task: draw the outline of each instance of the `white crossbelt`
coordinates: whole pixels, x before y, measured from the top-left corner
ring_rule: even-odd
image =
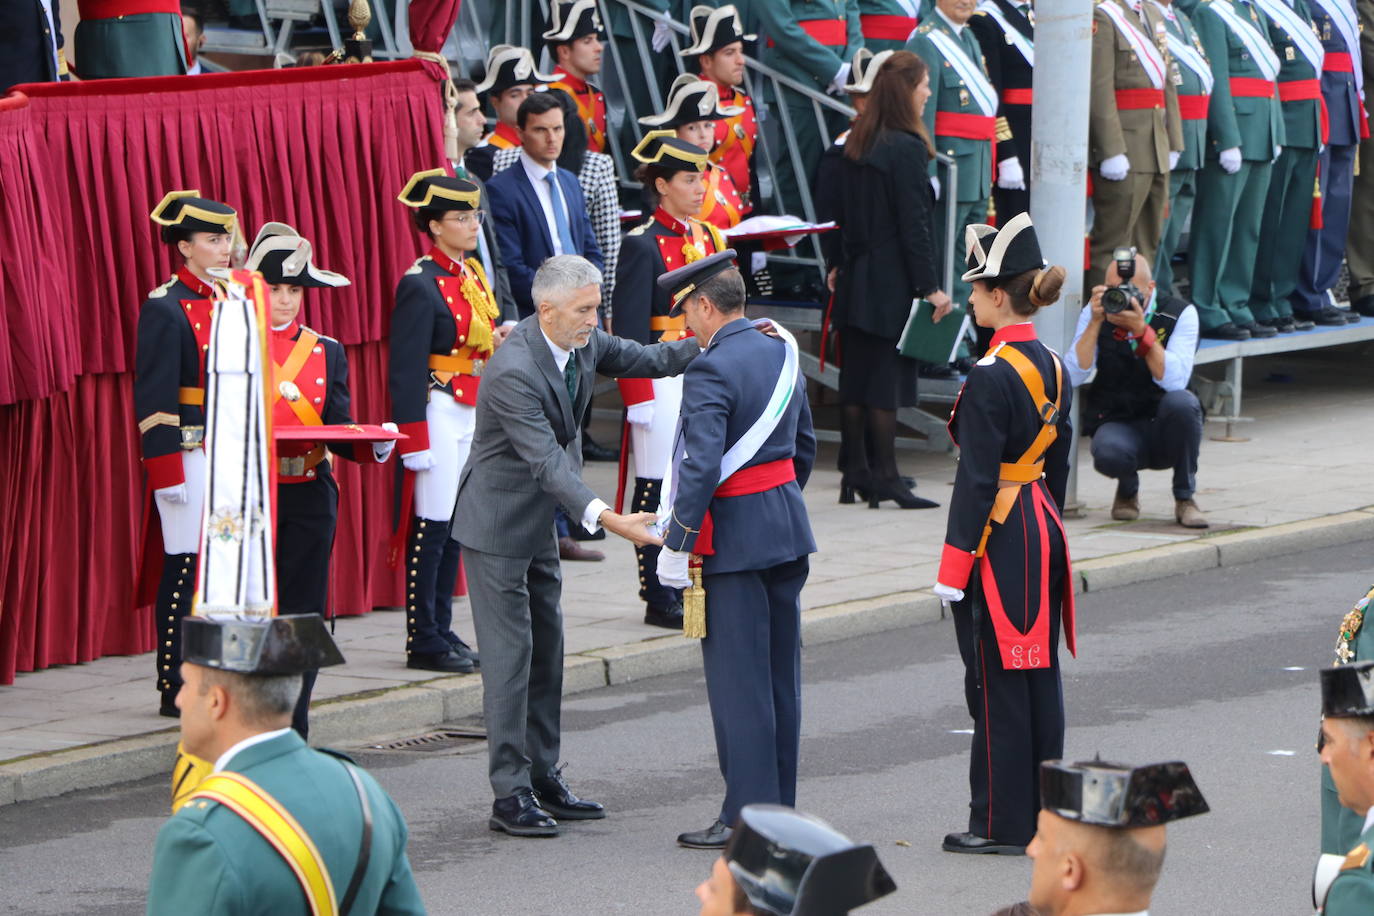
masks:
[[[1210,95],[1214,86],[1214,76],[1208,62],[1202,53],[1181,34],[1166,28],[1167,47],[1171,55],[1185,66],[1199,78],[1203,86],[1203,94]],[[1177,19],[1170,9],[1155,0],[1151,0],[1165,18],[1176,23]]]
[[[1272,81],[1276,80],[1282,64],[1269,43],[1250,22],[1240,16],[1228,0],[1211,0],[1207,7],[1221,19],[1242,42],[1263,73],[1265,79]]]
[[[1034,45],[1032,40],[1028,38],[1008,21],[1000,8],[990,0],[986,0],[978,6],[978,11],[982,12],[997,21],[1003,30],[1007,41],[1015,47],[1030,66],[1034,67]]]
[[[983,71],[981,65],[970,59],[958,41],[936,27],[925,34],[957,72],[984,116],[991,117],[996,115],[998,100],[997,93]]]
[[[1165,88],[1165,65],[1163,57],[1154,41],[1142,31],[1140,27],[1132,22],[1124,9],[1113,0],[1103,0],[1097,6],[1113,23],[1135,52],[1153,87],[1159,91]]]
[[[1325,53],[1322,45],[1309,23],[1302,20],[1293,9],[1280,0],[1255,0],[1256,4],[1289,35],[1310,65],[1320,74]]]
[[[1360,52],[1358,20],[1353,5],[1342,0],[1316,0],[1336,25],[1346,46],[1346,50],[1357,60],[1353,69],[1357,90],[1363,95],[1363,70],[1358,61]]]

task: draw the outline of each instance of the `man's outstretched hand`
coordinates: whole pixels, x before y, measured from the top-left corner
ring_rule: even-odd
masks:
[[[607,530],[639,546],[661,546],[664,539],[653,532],[652,527],[658,520],[654,512],[642,512],[623,515],[607,509],[599,517],[600,524]]]

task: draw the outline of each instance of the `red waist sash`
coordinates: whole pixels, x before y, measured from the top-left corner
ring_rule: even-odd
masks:
[[[873,15],[860,15],[861,29],[864,37],[881,40],[906,41],[919,24],[918,18],[896,15]]]
[[[1233,97],[1272,98],[1276,93],[1274,83],[1265,79],[1249,77],[1232,77],[1229,81],[1230,90]]]
[[[845,19],[814,19],[797,21],[797,25],[819,44],[829,47],[843,47],[847,45],[847,24]],[[774,41],[770,38],[767,43],[767,47],[774,47]]]
[[[1205,120],[1207,116],[1210,96],[1205,94],[1195,95],[1187,95],[1179,94],[1178,99],[1180,115],[1183,120]]]
[[[78,4],[80,18],[84,20],[117,18],[124,16],[155,13],[169,13],[181,16],[181,4],[176,0],[81,0]]]
[[[1278,95],[1281,101],[1315,100],[1322,97],[1319,79],[1306,79],[1302,80],[1283,81],[1278,84]]]
[[[1002,101],[1006,104],[1029,105],[1033,104],[1033,90],[1030,88],[1008,88],[1003,90],[1001,97]]]
[[[787,458],[739,469],[719,485],[713,497],[732,497],[764,492],[774,489],[796,479],[794,459]],[[704,517],[692,553],[701,556],[714,555],[712,518],[709,509]]]
[[[1115,91],[1116,104],[1119,110],[1135,110],[1164,108],[1165,96],[1163,90],[1140,88],[1138,89],[1119,89]]]
[[[935,121],[935,135],[996,142],[995,117],[972,114],[937,111]]]
[[[1328,52],[1324,55],[1323,72],[1343,72],[1354,73],[1354,67],[1352,55],[1345,52]]]

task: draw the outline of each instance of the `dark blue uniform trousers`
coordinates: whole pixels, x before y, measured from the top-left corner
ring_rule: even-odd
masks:
[[[336,532],[339,495],[338,487],[326,465],[320,464],[316,480],[278,485],[278,518],[276,536],[276,565],[279,613],[283,615],[313,613],[325,616],[331,554]],[[293,715],[292,725],[303,739],[308,737],[308,713],[317,671],[308,671],[303,674],[303,685]]]
[[[1345,252],[1352,197],[1355,160],[1358,149],[1356,145],[1327,145],[1318,156],[1319,174],[1323,197],[1322,206],[1323,228],[1309,229],[1297,287],[1290,296],[1290,304],[1297,315],[1309,315],[1330,304],[1326,293],[1337,285]]]
[[[702,642],[704,669],[721,773],[727,787],[719,819],[726,825],[735,825],[743,805],[759,803],[795,805],[800,735],[800,593],[809,572],[809,557],[805,556],[767,569],[704,575],[703,584],[707,594],[707,635]]]

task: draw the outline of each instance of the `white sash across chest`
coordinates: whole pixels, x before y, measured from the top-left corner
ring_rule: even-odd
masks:
[[[1263,73],[1266,80],[1275,81],[1282,65],[1268,42],[1252,23],[1238,13],[1231,4],[1225,0],[1211,0],[1208,6],[1231,30],[1240,40]]]
[[[978,10],[986,14],[998,22],[1005,34],[1006,40],[1016,48],[1030,66],[1034,67],[1034,48],[1033,41],[1028,38],[1008,21],[1003,12],[992,0],[986,0],[978,6]]]
[[[1166,29],[1167,46],[1171,55],[1196,75],[1203,84],[1203,94],[1211,95],[1214,84],[1214,77],[1209,64],[1205,57],[1185,36]],[[1165,18],[1170,19],[1174,14],[1156,0],[1151,0]]]
[[[1138,23],[1132,21],[1132,17],[1114,0],[1102,0],[1097,7],[1110,19],[1132,48],[1147,74],[1153,87],[1158,90],[1164,89],[1166,69],[1163,57],[1152,37],[1145,34]]]
[[[938,28],[933,28],[926,35],[960,76],[973,99],[985,117],[991,117],[996,114],[998,97],[994,88],[984,73],[980,62],[976,62],[969,57],[957,39]]]
[[[1358,60],[1354,70],[1354,76],[1357,89],[1363,93],[1363,68],[1358,65],[1359,47],[1359,30],[1358,21],[1352,5],[1343,0],[1315,0],[1334,22],[1346,46],[1347,53]]]
[[[1310,23],[1306,22],[1290,7],[1282,0],[1255,0],[1256,4],[1289,35],[1312,67],[1320,74],[1325,51]]]

